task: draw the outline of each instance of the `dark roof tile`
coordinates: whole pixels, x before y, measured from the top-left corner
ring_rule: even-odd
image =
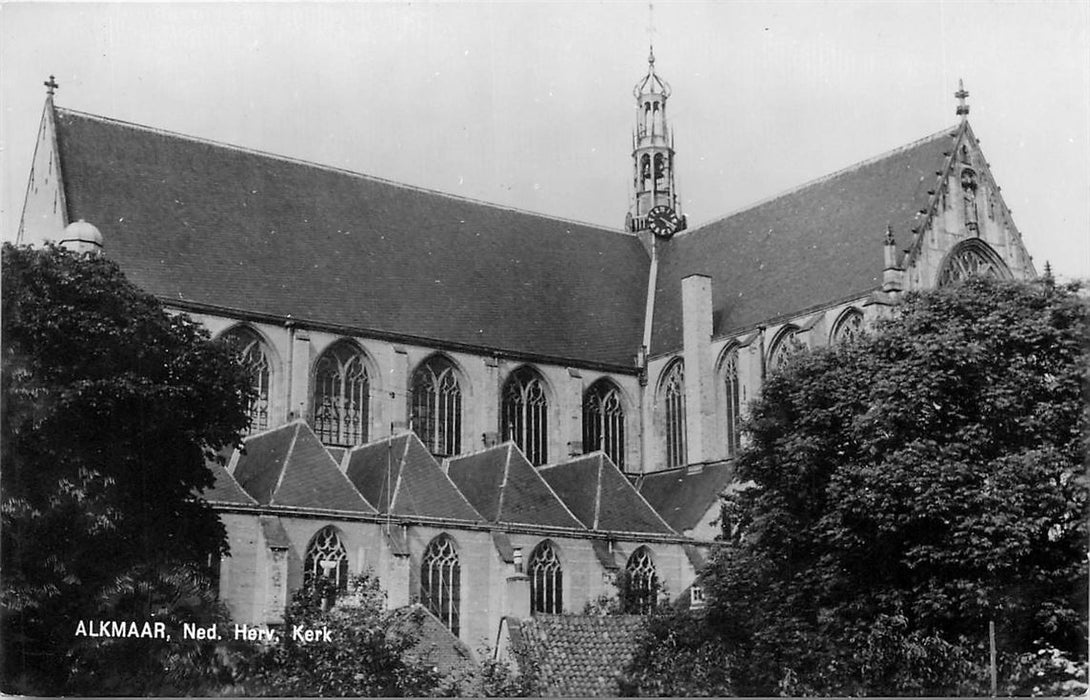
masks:
[[[680,235],[660,247],[651,354],[671,352],[681,348],[681,279],[691,274],[705,274],[713,279],[713,336],[721,336],[771,319],[864,294],[882,285],[884,235],[888,224],[893,230],[900,250],[912,243],[912,228],[919,225],[918,211],[926,206],[946,160],[944,152],[952,149],[955,129],[949,129],[811,183]]]
[[[452,458],[447,463],[448,475],[477,511],[491,523],[542,525],[583,530],[583,526],[553,491],[538,472],[511,442],[467,456]]]
[[[539,470],[540,474],[578,518],[590,529],[615,532],[636,533],[676,534],[656,511],[651,507],[607,456],[599,451],[564,463],[544,467]]]
[[[590,363],[630,367],[641,337],[649,256],[635,237],[621,232],[480,203],[330,168],[177,135],[64,109],[56,109],[56,123],[69,220],[86,219],[104,232],[106,250],[135,284],[168,301],[198,303],[356,329]]]
[[[210,503],[256,505],[257,501],[243,490],[225,467],[213,461],[208,461],[208,466],[214,476],[214,485],[202,494],[203,498]]]
[[[435,517],[475,522],[483,520],[433,458],[414,433],[407,433],[353,448],[348,454],[346,474],[363,496],[383,514]]]
[[[542,615],[522,620],[507,619],[512,639],[521,641],[522,650],[540,667],[541,677],[546,685],[544,695],[556,697],[582,696],[587,697],[617,696],[620,692],[618,678],[635,654],[646,622],[646,617],[629,615],[607,616],[572,615]]]
[[[720,496],[733,479],[733,466],[728,462],[702,464],[699,468],[687,467],[647,473],[638,477],[636,487],[645,500],[678,532],[683,534],[699,525],[711,509],[718,507]]]
[[[261,504],[365,513],[377,512],[363,498],[342,472],[308,425],[301,419],[275,429],[247,438],[235,464],[233,475],[241,487]]]

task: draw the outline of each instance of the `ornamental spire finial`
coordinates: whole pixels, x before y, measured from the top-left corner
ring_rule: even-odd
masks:
[[[963,81],[959,77],[959,86],[958,90],[954,95],[958,100],[958,105],[955,113],[960,117],[963,122],[966,121],[969,111],[969,106],[966,102],[966,100],[969,96],[969,92],[964,89]]]
[[[59,88],[59,84],[55,80],[55,76],[49,75],[49,80],[44,82],[43,85],[47,87],[47,96],[52,96],[55,94],[55,90]]]

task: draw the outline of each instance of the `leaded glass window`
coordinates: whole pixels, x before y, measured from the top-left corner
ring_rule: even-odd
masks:
[[[665,419],[667,462],[668,467],[684,465],[687,461],[686,452],[686,413],[683,362],[677,361],[667,371],[663,380],[661,393],[665,409]]]
[[[1000,279],[1009,279],[1011,275],[1008,268],[994,251],[985,244],[976,239],[962,243],[952,251],[943,265],[938,277],[938,285],[940,286],[975,275],[990,277]]]
[[[313,414],[313,423],[316,435],[327,445],[350,446],[366,442],[369,416],[370,382],[362,351],[348,341],[341,341],[325,352],[316,363]]]
[[[257,333],[247,327],[238,327],[223,335],[223,341],[234,349],[249,375],[256,395],[252,398],[247,408],[250,421],[247,432],[251,434],[267,429],[269,425],[270,391],[272,374],[269,355],[261,338]]]
[[[449,628],[454,635],[458,635],[460,628],[460,563],[453,541],[449,536],[441,535],[431,541],[424,555],[421,566],[421,600],[423,605]]]
[[[536,466],[546,463],[548,458],[547,448],[548,438],[548,400],[543,378],[531,367],[521,367],[512,373],[505,384],[502,394],[502,429],[505,440],[512,440],[520,448],[531,463]]]
[[[769,354],[769,370],[774,371],[779,369],[793,356],[802,350],[803,346],[797,335],[797,329],[792,326],[787,326],[779,334]]]
[[[862,332],[863,321],[864,317],[862,312],[854,308],[850,308],[841,314],[834,325],[832,333],[832,342],[835,344],[849,339],[857,335]]]
[[[610,380],[599,380],[588,389],[585,395],[583,405],[583,447],[585,452],[600,450],[606,453],[617,466],[623,469],[625,453],[625,414],[619,390]]]
[[[537,613],[563,613],[563,576],[561,563],[551,542],[545,541],[537,547],[530,561],[529,570],[531,594],[531,611]]]
[[[655,565],[650,552],[646,547],[640,547],[631,556],[626,565],[626,571],[628,579],[628,587],[626,604],[627,612],[637,614],[648,614],[654,609],[657,599],[659,584]]]
[[[441,457],[459,454],[462,423],[462,395],[455,367],[451,361],[441,356],[434,356],[419,366],[413,376],[411,384],[411,424],[413,430],[432,454]]]
[[[304,585],[310,585],[321,578],[325,578],[334,583],[337,589],[341,591],[346,590],[348,579],[348,560],[346,551],[335,528],[331,526],[327,526],[318,532],[312,539],[307,549],[304,564]]]
[[[724,389],[724,414],[727,454],[732,456],[736,454],[738,450],[740,437],[740,393],[741,389],[738,368],[738,353],[737,348],[733,348],[726,354],[721,366]]]

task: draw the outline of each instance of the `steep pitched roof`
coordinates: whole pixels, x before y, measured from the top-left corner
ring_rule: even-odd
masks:
[[[431,665],[443,675],[468,671],[476,666],[472,653],[468,646],[456,636],[433,614],[420,604],[415,604],[390,611],[387,629],[387,637],[394,637],[408,634],[416,636],[416,641],[405,653],[409,659]]]
[[[539,666],[541,679],[545,685],[543,695],[555,697],[614,697],[621,694],[617,678],[635,655],[647,617],[631,615],[605,616],[540,614],[527,619],[506,618],[512,646],[524,653]]]
[[[348,452],[346,474],[366,500],[374,505],[380,513],[409,516],[428,516],[476,522],[483,520],[440,467],[414,433],[408,433],[353,448]]]
[[[56,109],[57,138],[64,175],[69,220],[86,219],[103,231],[106,252],[135,284],[170,302],[245,311],[412,339],[629,368],[640,342],[649,258],[636,237],[624,233],[485,204],[339,170],[199,140],[64,109]]]
[[[506,443],[483,451],[450,459],[447,463],[448,476],[472,505],[488,522],[563,527],[584,530],[583,526],[568,509],[513,443]]]
[[[225,467],[209,459],[206,463],[213,474],[214,480],[213,486],[202,493],[202,497],[210,503],[257,505],[257,501],[243,490]]]
[[[899,250],[912,242],[912,229],[922,221],[918,211],[929,206],[929,190],[935,190],[958,128],[949,129],[798,188],[678,236],[661,245],[651,352],[656,355],[681,348],[681,279],[699,273],[713,278],[713,335],[720,336],[771,319],[864,294],[881,286],[886,225],[893,228]]]
[[[607,456],[599,451],[564,463],[542,467],[539,473],[582,523],[590,529],[617,532],[675,534],[659,514],[651,507]]]
[[[376,513],[375,509],[363,499],[304,421],[298,420],[279,427],[247,438],[235,464],[232,475],[241,487],[260,504],[322,509],[362,513]]]
[[[702,464],[699,468],[684,467],[643,474],[637,480],[636,487],[641,496],[677,531],[683,533],[698,526],[711,509],[718,507],[719,498],[733,478],[733,469],[730,462]]]

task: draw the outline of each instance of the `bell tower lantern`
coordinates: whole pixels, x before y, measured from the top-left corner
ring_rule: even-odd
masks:
[[[649,55],[647,74],[634,86],[633,93],[636,103],[636,124],[632,137],[632,156],[633,160],[632,193],[625,228],[631,232],[650,231],[661,237],[666,237],[685,228],[685,219],[681,212],[676,186],[674,163],[675,154],[673,133],[669,126],[666,114],[667,100],[671,92],[669,85],[655,73],[655,58],[652,45]]]

